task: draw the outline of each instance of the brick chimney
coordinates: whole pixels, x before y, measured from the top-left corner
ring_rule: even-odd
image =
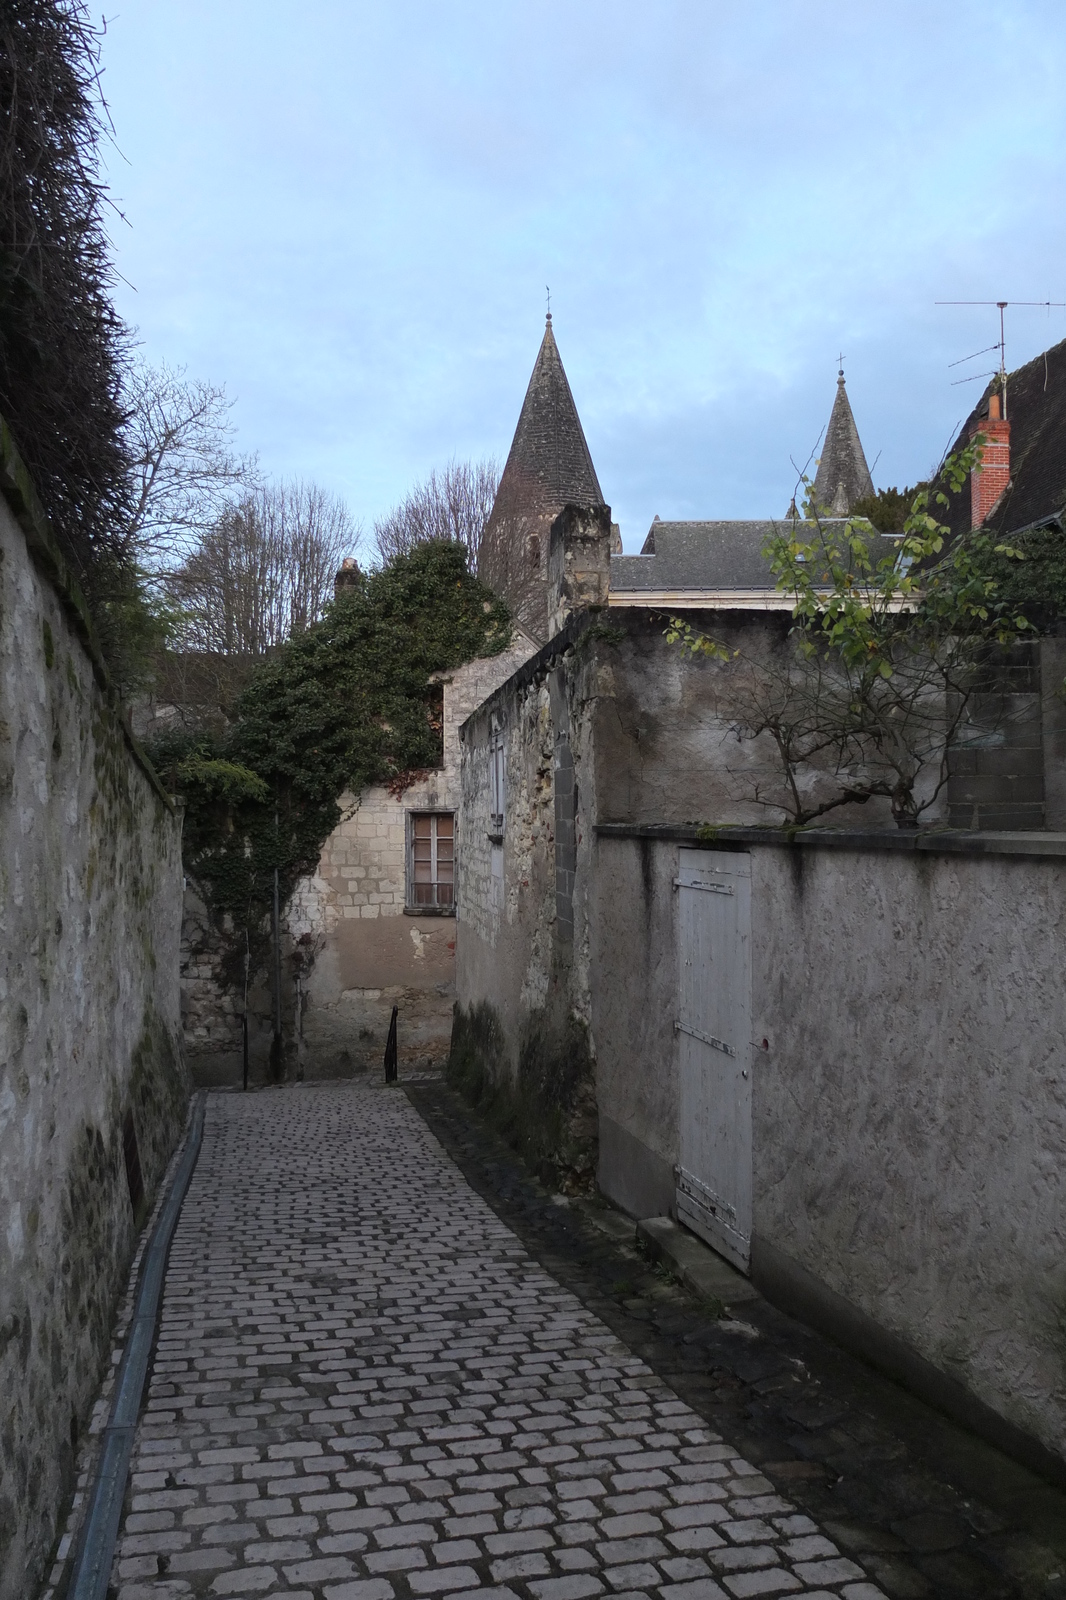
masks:
[[[972,434],[982,433],[985,439],[981,463],[971,471],[971,527],[976,529],[985,523],[1010,483],[1010,423],[1001,413],[1001,398],[998,390],[990,393],[988,417],[977,424]]]

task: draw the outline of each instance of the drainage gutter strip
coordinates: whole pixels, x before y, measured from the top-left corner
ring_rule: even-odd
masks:
[[[144,1256],[130,1329],[119,1368],[113,1402],[91,1491],[90,1502],[80,1537],[66,1600],[105,1600],[118,1533],[137,1424],[154,1341],[169,1248],[200,1149],[204,1117],[204,1096],[197,1095],[185,1148]]]

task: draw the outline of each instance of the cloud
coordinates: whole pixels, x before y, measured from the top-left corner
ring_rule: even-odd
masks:
[[[388,6],[311,0],[298,17],[275,0],[165,6],[129,0],[107,35],[105,82],[123,156],[108,165],[132,226],[115,229],[124,313],[139,326],[148,354],[180,361],[235,393],[242,442],[273,471],[317,476],[369,521],[401,495],[413,478],[454,455],[505,454],[541,334],[545,282],[552,285],[557,334],[602,482],[632,545],[656,510],[731,515],[782,511],[791,491],[789,455],[809,448],[827,418],[841,348],[860,430],[880,482],[911,481],[927,468],[972,395],[951,387],[947,362],[993,340],[984,311],[934,309],[935,299],[1063,299],[1066,28],[1059,2],[950,6],[846,0],[757,0],[752,4],[548,0],[537,7],[393,0]],[[1010,355],[1015,364],[1066,333],[1066,321],[1020,310],[1010,316]]]

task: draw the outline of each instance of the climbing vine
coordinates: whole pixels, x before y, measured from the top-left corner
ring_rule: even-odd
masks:
[[[313,870],[325,841],[339,820],[341,794],[381,782],[400,793],[408,776],[440,765],[442,757],[438,691],[428,682],[433,674],[504,649],[512,633],[507,609],[467,569],[464,549],[453,542],[423,543],[380,570],[365,574],[340,594],[321,622],[291,640],[257,669],[239,701],[233,723],[224,734],[172,734],[156,740],[151,751],[160,773],[185,803],[184,864],[230,948],[227,976],[237,982],[247,935],[254,959],[262,950],[276,867],[284,903],[299,877]]]

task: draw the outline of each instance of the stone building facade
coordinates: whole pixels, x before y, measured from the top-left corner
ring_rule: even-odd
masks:
[[[533,653],[533,643],[520,630],[501,655],[472,661],[443,677],[443,764],[398,793],[379,785],[341,799],[343,819],[325,844],[316,874],[298,884],[285,917],[290,947],[302,959],[302,1049],[319,1070],[332,1072],[380,1066],[393,1006],[400,1008],[399,1046],[402,1060],[413,1065],[440,1065],[448,1051],[454,996],[456,879],[461,848],[457,822],[460,771],[458,729],[462,721]]]

